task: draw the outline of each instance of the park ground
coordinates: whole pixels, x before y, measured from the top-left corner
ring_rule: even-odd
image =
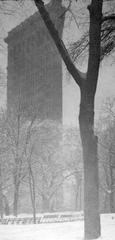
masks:
[[[28,225],[0,225],[0,240],[83,240],[83,230],[84,232],[83,225],[83,220],[79,220],[75,222],[55,223],[45,223],[33,225],[32,224]],[[102,236],[97,239],[102,240],[115,240],[115,214],[103,214],[105,215],[101,215],[101,220]]]

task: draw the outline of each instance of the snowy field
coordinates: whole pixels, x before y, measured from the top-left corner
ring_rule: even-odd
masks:
[[[81,221],[72,222],[60,223],[48,223],[32,225],[0,225],[0,240],[83,240],[83,220]],[[104,240],[115,240],[115,214],[109,215],[111,214],[106,214],[101,216],[102,236],[97,239]]]

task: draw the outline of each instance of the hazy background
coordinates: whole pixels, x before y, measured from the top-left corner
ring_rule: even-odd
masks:
[[[0,107],[6,107],[6,97],[7,91],[6,87],[7,83],[6,84],[7,64],[7,45],[5,44],[3,39],[7,36],[8,32],[27,18],[36,11],[36,7],[34,5],[30,0],[25,0],[24,4],[19,5],[11,0],[7,0],[8,7],[7,5],[8,9],[13,9],[12,14],[3,14],[1,9],[0,18],[0,68],[6,73],[1,75],[0,82]],[[67,72],[63,62],[63,115],[64,123],[68,125],[74,125],[78,124],[78,120],[79,102],[80,97],[79,88],[69,74]],[[100,116],[102,103],[108,97],[113,97],[115,94],[115,80],[114,53],[113,56],[107,58],[101,63],[100,68],[99,78],[97,91],[96,96],[95,106],[96,120]],[[68,13],[66,18],[64,31],[63,34],[63,40],[68,47],[71,41],[76,41],[82,33],[82,29],[79,25],[79,13],[76,19],[78,26],[76,24],[73,18],[72,19],[69,13]],[[87,61],[77,64],[79,68],[85,71],[87,65]],[[64,1],[64,4],[67,3],[67,1]],[[86,14],[87,16],[88,12],[87,10]],[[73,9],[74,11],[74,5]],[[77,6],[80,7],[82,6]],[[76,10],[77,12],[77,7]]]

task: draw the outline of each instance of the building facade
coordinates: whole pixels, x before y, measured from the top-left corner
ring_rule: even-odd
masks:
[[[63,98],[62,93],[63,89],[62,76],[62,62],[61,58],[53,41],[45,25],[38,12],[36,13],[9,32],[8,36],[5,41],[8,45],[8,66],[7,73],[8,71],[7,90],[7,110],[13,109],[19,111],[21,110],[24,115],[28,118],[36,115],[40,120],[49,119],[58,121],[62,121],[63,115]],[[72,193],[74,185],[73,177],[72,180],[66,181],[64,186],[58,190],[55,201],[55,210],[75,210],[75,194]],[[65,9],[61,5],[62,0],[52,0],[46,7],[49,12],[52,19],[61,38],[63,33],[64,19],[64,14]]]
[[[36,113],[39,119],[45,119],[62,120],[62,65],[61,58],[49,33],[45,25],[38,12],[35,13],[35,14],[23,22],[18,26],[9,32],[8,36],[5,41],[8,45],[8,66],[7,73],[8,71],[7,92],[7,109],[14,108],[20,108],[29,118],[34,112],[34,116]],[[62,36],[63,29],[64,19],[61,15],[65,9],[61,5],[61,1],[53,0],[46,7],[50,14],[50,15],[54,22],[60,36]]]

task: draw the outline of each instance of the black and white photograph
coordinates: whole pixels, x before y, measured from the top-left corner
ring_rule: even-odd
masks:
[[[115,235],[115,0],[0,0],[0,240],[97,240],[115,240]]]

